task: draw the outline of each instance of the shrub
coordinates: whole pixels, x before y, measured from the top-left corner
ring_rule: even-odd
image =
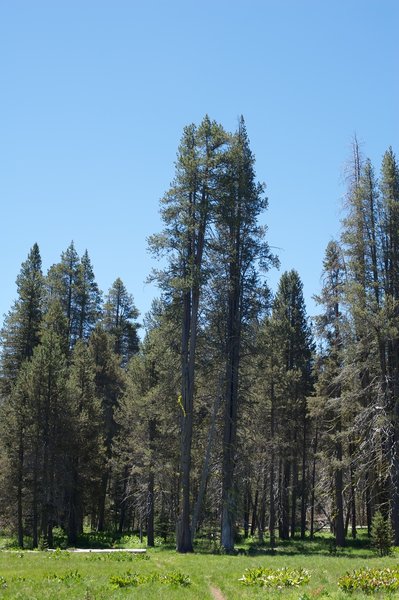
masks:
[[[160,580],[162,583],[166,583],[171,585],[180,586],[187,586],[191,584],[190,577],[178,571],[172,571],[164,575],[161,575]]]
[[[0,576],[0,589],[4,589],[7,588],[7,583],[4,577],[2,576]]]
[[[77,581],[81,579],[81,574],[76,570],[72,570],[66,572],[62,574],[58,574],[56,573],[48,575],[47,578],[50,581],[55,581],[59,583],[71,583],[75,581]]]
[[[147,583],[156,582],[163,584],[168,584],[176,586],[187,586],[191,584],[190,578],[186,575],[178,571],[172,571],[165,574],[159,574],[155,573],[147,575],[129,572],[123,575],[114,575],[110,577],[110,584],[116,588],[122,588],[132,586],[136,586]]]
[[[298,569],[285,568],[277,569],[259,567],[257,568],[246,569],[239,581],[246,585],[257,585],[267,587],[274,587],[280,589],[286,587],[296,587],[308,583],[310,580],[310,575],[308,571],[302,568]]]
[[[140,584],[145,582],[145,578],[136,573],[131,573],[129,572],[124,575],[112,575],[110,578],[110,584],[116,588],[122,588],[132,586],[136,586]]]
[[[52,552],[49,552],[48,557],[50,559],[60,560],[64,559],[69,560],[70,558],[70,554],[67,550],[63,550],[58,547]]]
[[[371,534],[371,546],[378,552],[380,556],[385,556],[390,554],[392,550],[393,534],[391,524],[389,519],[385,519],[381,513],[377,512],[372,519]]]
[[[366,593],[383,592],[393,592],[399,590],[399,567],[394,568],[374,569],[368,568],[364,568],[352,571],[352,573],[348,572],[338,580],[338,586],[344,591],[350,593],[357,591],[362,591]]]

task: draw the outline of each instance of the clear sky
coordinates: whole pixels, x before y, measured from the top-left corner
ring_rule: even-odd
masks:
[[[161,229],[157,203],[173,179],[175,154],[184,125],[200,122],[205,113],[233,131],[239,116],[244,115],[256,162],[257,179],[266,182],[270,206],[265,218],[270,245],[280,249],[281,271],[269,275],[273,289],[283,269],[298,269],[311,315],[314,310],[310,297],[319,291],[322,260],[327,241],[338,233],[344,187],[342,176],[354,132],[378,171],[383,153],[390,144],[399,154],[399,4],[396,0],[49,0],[0,0],[0,203],[1,211],[0,316],[7,312],[16,296],[15,277],[35,240],[40,246],[45,271],[73,239],[80,255],[87,247],[100,288],[106,292],[118,275],[122,278],[141,312],[145,314],[158,291],[144,282],[154,263],[147,251],[146,237]]]

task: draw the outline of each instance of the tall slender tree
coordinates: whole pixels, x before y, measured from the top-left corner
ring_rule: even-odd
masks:
[[[323,267],[323,286],[320,296],[315,297],[317,302],[323,309],[323,313],[316,318],[316,330],[322,342],[318,365],[319,375],[317,386],[317,392],[318,396],[314,416],[318,419],[319,427],[329,433],[323,437],[329,439],[329,447],[327,452],[334,455],[333,468],[333,477],[335,508],[335,539],[338,546],[345,546],[344,509],[344,448],[345,432],[353,425],[348,420],[348,416],[345,412],[345,404],[340,375],[344,365],[344,342],[345,338],[344,317],[341,306],[342,305],[345,282],[345,270],[342,250],[336,241],[331,241],[327,247]]]
[[[314,348],[303,295],[303,287],[298,273],[293,270],[282,274],[273,303],[272,316],[273,325],[279,348],[278,359],[283,379],[279,387],[278,412],[284,420],[284,429],[280,429],[281,452],[279,469],[280,507],[280,518],[279,529],[281,538],[294,537],[297,524],[298,497],[301,497],[301,533],[304,533],[306,510],[306,477],[308,434],[307,399],[312,390],[312,355]]]
[[[225,303],[225,343],[224,352],[225,374],[222,491],[222,512],[221,541],[224,548],[230,552],[234,546],[234,526],[237,508],[235,480],[234,476],[237,446],[237,430],[239,415],[240,385],[240,373],[243,339],[243,329],[257,317],[262,305],[263,289],[260,282],[259,269],[267,270],[273,260],[269,247],[265,239],[265,228],[259,227],[258,218],[267,207],[267,200],[264,194],[264,186],[256,182],[254,168],[255,160],[249,146],[249,142],[243,118],[241,118],[237,133],[233,136],[229,151],[226,157],[227,163],[220,198],[216,208],[216,219],[215,224],[216,240],[213,244],[214,260],[216,264],[220,261],[224,267],[222,272],[217,268],[218,287]]]
[[[150,247],[158,254],[166,251],[168,258],[168,267],[154,274],[164,290],[177,304],[181,330],[181,392],[178,399],[181,409],[181,511],[177,529],[177,549],[180,553],[193,551],[190,523],[190,478],[193,423],[194,380],[200,299],[206,276],[205,260],[212,210],[219,192],[219,179],[228,137],[221,126],[205,117],[200,126],[191,125],[185,128],[179,150],[176,166],[176,178],[171,188],[162,200],[162,217],[165,225],[163,233],[150,239]]]
[[[14,390],[22,365],[32,357],[35,348],[38,344],[40,339],[40,329],[43,311],[44,282],[42,272],[42,263],[38,245],[35,243],[30,251],[26,261],[21,266],[21,270],[17,278],[17,287],[18,297],[6,318],[1,333],[0,384],[0,393],[3,401],[7,406],[4,423],[5,429],[4,434],[6,438],[12,430],[15,442],[7,446],[10,452],[9,460],[14,475],[16,491],[18,543],[23,548],[23,483],[26,441],[24,433],[28,416],[26,410],[26,399],[24,390],[20,385]]]

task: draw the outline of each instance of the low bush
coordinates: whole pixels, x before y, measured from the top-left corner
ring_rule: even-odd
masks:
[[[69,560],[71,555],[71,553],[66,550],[63,550],[58,547],[53,552],[49,552],[47,557],[51,560]]]
[[[47,580],[50,581],[55,581],[59,583],[71,583],[75,581],[77,581],[81,579],[81,574],[76,570],[72,570],[62,574],[56,573],[51,574],[47,576]]]
[[[298,569],[284,568],[276,569],[259,567],[246,569],[243,575],[239,580],[245,585],[257,585],[267,587],[274,587],[278,589],[286,587],[298,587],[307,583],[310,581],[310,575],[308,571],[302,568]]]
[[[189,577],[179,571],[172,571],[165,574],[159,574],[155,573],[146,575],[130,572],[123,575],[114,575],[110,577],[110,584],[115,588],[122,588],[131,586],[133,587],[147,583],[158,582],[164,584],[169,584],[175,586],[187,586],[191,584],[191,581]]]
[[[338,580],[338,586],[344,591],[350,593],[357,591],[361,591],[365,593],[384,592],[394,592],[399,590],[399,567],[379,569],[364,568],[348,572]]]

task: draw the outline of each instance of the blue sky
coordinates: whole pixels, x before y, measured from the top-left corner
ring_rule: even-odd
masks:
[[[232,131],[240,114],[244,115],[254,154],[258,179],[266,182],[270,207],[263,220],[269,225],[268,242],[279,250],[281,270],[269,275],[274,289],[282,270],[298,269],[311,315],[315,311],[310,297],[319,290],[323,252],[330,238],[338,234],[344,192],[343,171],[355,131],[378,172],[382,155],[390,144],[399,153],[399,93],[398,58],[399,2],[395,0],[180,0],[137,2],[133,0],[4,1],[0,1],[0,200],[2,231],[0,238],[0,316],[7,312],[16,296],[15,278],[33,242],[38,241],[46,271],[73,239],[80,255],[87,247],[99,285],[105,292],[119,275],[145,314],[158,291],[144,282],[154,263],[147,251],[146,238],[161,228],[158,212],[159,199],[172,181],[177,147],[184,125],[199,122],[206,113]]]

